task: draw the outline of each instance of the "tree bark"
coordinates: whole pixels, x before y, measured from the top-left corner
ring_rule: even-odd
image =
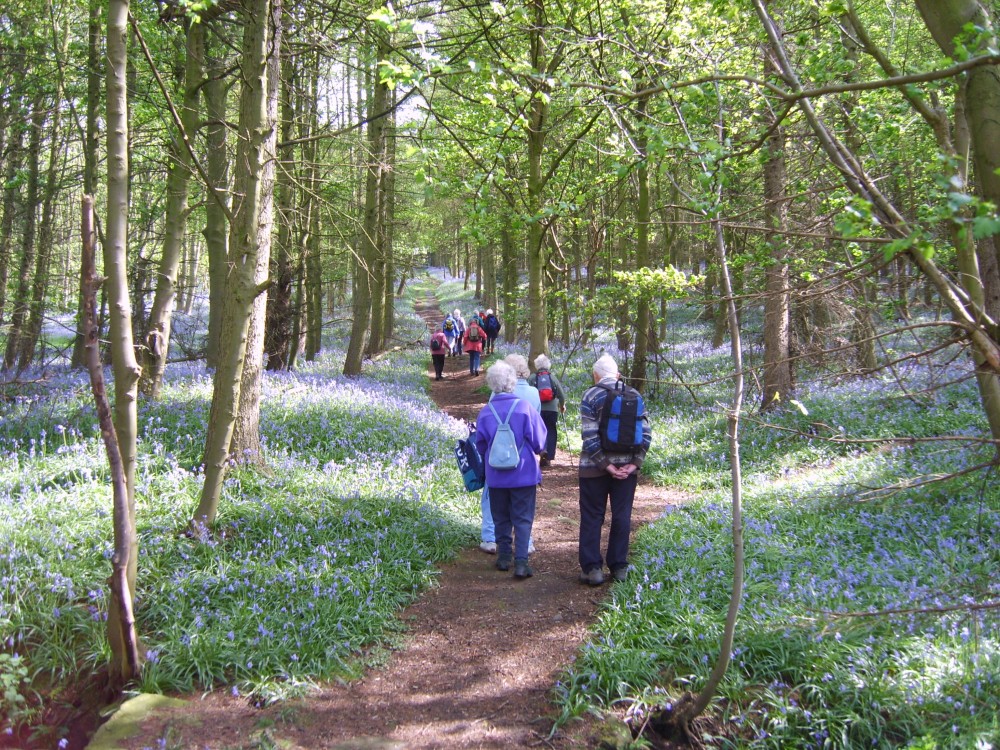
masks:
[[[527,255],[528,259],[528,297],[530,332],[530,344],[529,363],[541,354],[548,354],[549,349],[545,291],[543,277],[547,262],[545,236],[546,224],[541,215],[544,187],[542,160],[548,128],[548,93],[543,82],[548,69],[547,53],[545,0],[529,0],[528,7],[533,21],[529,30],[530,62],[532,72],[531,97],[528,114],[527,143],[528,159],[527,210],[529,218]]]
[[[60,180],[59,175],[66,157],[64,140],[62,134],[62,113],[57,106],[52,113],[49,129],[49,149],[47,173],[43,198],[30,302],[28,306],[28,315],[20,344],[18,358],[20,368],[28,367],[34,360],[36,347],[40,338],[45,314],[45,301],[50,279],[50,266],[52,257],[56,199]],[[61,80],[57,85],[56,101],[61,101],[63,88]]]
[[[362,227],[353,268],[352,307],[353,322],[350,342],[345,360],[344,374],[351,376],[360,375],[364,352],[372,355],[380,344],[381,329],[382,293],[377,281],[379,259],[379,217],[381,173],[384,164],[385,116],[388,104],[388,86],[380,81],[376,69],[374,76],[371,101],[368,111],[368,149],[365,172],[364,209]],[[380,60],[387,51],[388,41],[380,31],[376,46]]]
[[[111,673],[118,687],[138,676],[142,661],[135,626],[133,603],[134,580],[130,580],[130,562],[137,548],[129,495],[119,442],[107,396],[99,347],[100,341],[97,313],[96,293],[104,281],[96,274],[93,205],[93,196],[85,195],[83,199],[82,231],[83,245],[81,260],[81,294],[85,313],[83,323],[87,364],[102,437],[109,463],[113,493],[113,537],[112,572],[109,582],[112,593],[108,624],[110,642],[121,644],[122,661]]]
[[[244,0],[242,7],[244,29],[241,59],[241,83],[238,148],[236,161],[233,221],[230,230],[230,259],[219,342],[220,356],[214,379],[213,396],[204,455],[205,483],[191,524],[196,528],[213,525],[216,519],[227,467],[240,397],[244,361],[247,353],[248,334],[254,303],[260,293],[256,281],[258,267],[265,145],[269,135],[267,131],[267,72],[269,29],[274,22],[272,16],[273,4],[267,0]]]
[[[183,142],[192,140],[198,129],[200,88],[203,80],[204,36],[204,24],[186,21],[186,36],[180,132],[175,132],[167,149],[168,160],[166,209],[164,223],[164,241],[156,278],[154,298],[147,322],[143,355],[143,372],[139,387],[143,393],[155,399],[160,397],[170,344],[172,317],[177,301],[177,283],[187,226],[188,208],[188,189],[192,166],[191,150]]]
[[[206,243],[209,279],[209,318],[206,351],[206,364],[209,369],[216,369],[219,361],[219,344],[225,295],[229,252],[228,221],[225,210],[217,201],[208,200],[205,207],[206,221],[203,233]],[[225,63],[219,56],[220,42],[214,42],[211,53],[207,55],[205,97],[207,122],[206,126],[207,166],[208,177],[211,184],[208,188],[221,197],[229,195],[229,167],[227,155],[227,130],[226,123],[227,101],[227,87],[222,77],[225,69]]]
[[[98,162],[100,142],[99,124],[100,112],[102,71],[101,20],[103,0],[90,0],[88,18],[87,91],[83,181],[84,193],[92,196],[97,194],[98,178]],[[86,367],[85,333],[83,326],[86,313],[82,293],[78,301],[77,319],[78,323],[70,366],[76,368]]]
[[[373,93],[368,113],[368,161],[366,171],[365,207],[361,252],[364,277],[367,281],[369,310],[366,316],[368,326],[366,352],[370,357],[384,349],[385,284],[386,260],[385,256],[386,190],[386,176],[388,168],[387,145],[389,124],[390,92],[388,84],[380,80],[376,69],[373,78]],[[386,59],[390,52],[388,35],[382,30],[376,32],[377,61]]]
[[[996,146],[1000,141],[1000,65],[979,66],[968,71],[965,85],[964,110],[971,140],[976,186],[980,195],[996,206],[1000,205],[1000,155]],[[984,48],[995,49],[998,42],[989,9],[978,0],[914,0],[928,29],[944,54],[953,56],[956,38],[961,34],[966,24],[973,24],[985,32],[979,38]],[[1000,290],[1000,276],[984,281],[981,274],[985,271],[1000,274],[1000,263],[988,262],[980,267],[979,259],[971,247],[972,241],[966,229],[958,247],[962,285],[971,298],[975,322],[991,332],[995,350],[1000,351],[1000,321],[989,317],[987,291]],[[1000,441],[1000,365],[979,347],[973,351],[978,385],[993,438]],[[984,243],[987,253],[990,243]]]
[[[238,462],[262,465],[263,459],[259,426],[267,300],[269,292],[269,273],[274,221],[274,199],[276,179],[277,137],[277,119],[280,90],[281,51],[283,39],[282,0],[272,0],[271,12],[273,16],[270,26],[266,70],[265,117],[263,132],[263,149],[260,182],[260,203],[257,226],[257,257],[253,285],[259,292],[252,302],[234,433],[230,452]]]
[[[265,350],[267,358],[266,368],[270,371],[288,370],[289,366],[293,318],[292,301],[293,271],[297,264],[292,239],[295,228],[301,219],[296,213],[295,203],[297,174],[295,146],[291,145],[297,114],[293,92],[300,85],[301,77],[295,60],[287,49],[288,39],[283,37],[286,47],[282,56],[282,78],[281,113],[279,126],[282,146],[279,152],[280,170],[276,180],[277,233],[271,258],[270,277],[272,281],[267,300],[267,322],[265,328]]]
[[[504,277],[503,297],[504,305],[503,314],[501,318],[505,342],[512,343],[516,340],[520,312],[517,299],[518,277],[518,262],[513,231],[505,225],[501,228],[501,254]]]
[[[394,90],[390,92],[391,99],[390,112],[387,116],[387,131],[385,139],[386,168],[384,172],[384,184],[383,193],[385,210],[382,225],[382,251],[384,260],[383,315],[382,343],[384,349],[392,339],[395,327],[395,280],[396,266],[394,249],[396,206],[396,95]]]
[[[33,101],[30,122],[29,142],[27,158],[28,174],[24,207],[23,233],[18,275],[2,368],[7,371],[18,365],[21,341],[29,311],[29,297],[37,249],[36,240],[36,223],[40,178],[40,157],[42,130],[45,123],[45,110],[43,93],[37,93]]]
[[[124,517],[115,523],[130,529],[130,540],[125,573],[127,590],[112,598],[109,608],[109,640],[112,651],[111,675],[114,682],[124,683],[133,677],[127,639],[118,623],[128,622],[126,602],[135,598],[138,548],[136,539],[135,480],[137,433],[137,385],[140,374],[134,351],[127,269],[127,248],[130,168],[129,157],[128,100],[126,80],[128,64],[127,45],[129,0],[109,0],[107,24],[106,80],[107,176],[106,240],[104,246],[104,268],[107,278],[105,285],[109,307],[109,344],[115,381],[114,422],[126,491],[125,508],[120,510]]]
[[[637,102],[637,131],[635,135],[635,141],[638,152],[639,163],[636,173],[638,188],[638,197],[636,209],[637,239],[636,243],[635,264],[637,269],[646,268],[649,264],[649,227],[651,218],[647,145],[648,139],[646,117],[648,97],[641,97]],[[636,312],[633,357],[630,384],[642,393],[646,392],[648,350],[650,349],[650,301],[646,295],[641,295]]]
[[[769,261],[765,270],[764,326],[764,363],[761,411],[776,409],[789,400],[793,381],[790,355],[790,301],[788,251],[783,235],[787,221],[785,145],[784,126],[774,121],[768,123],[771,129],[766,144],[767,158],[764,168],[764,219],[766,227],[765,241],[768,247]],[[773,50],[769,44],[764,50],[764,75],[769,79],[776,77],[778,73]],[[773,119],[774,113],[768,113],[768,118]]]
[[[4,173],[4,185],[0,221],[0,322],[4,321],[4,314],[7,298],[7,290],[10,268],[10,262],[14,256],[12,249],[14,234],[15,219],[20,207],[18,199],[21,187],[16,177],[22,166],[24,128],[13,128],[14,133],[8,144],[8,151]]]

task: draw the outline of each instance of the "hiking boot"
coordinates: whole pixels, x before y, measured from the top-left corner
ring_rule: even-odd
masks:
[[[511,555],[499,555],[496,561],[495,566],[498,570],[503,571],[507,571],[510,569],[511,561]]]
[[[484,552],[488,554],[497,554],[497,546],[495,542],[488,542],[484,541],[479,545],[479,549]]]
[[[629,570],[629,566],[625,565],[617,568],[611,571],[611,575],[613,579],[618,582],[626,581],[628,574]]]
[[[588,571],[582,572],[579,579],[581,583],[587,584],[593,586],[598,586],[604,584],[604,576],[603,571],[599,568],[595,568]]]
[[[526,560],[521,561],[516,561],[513,574],[515,578],[521,579],[530,578],[533,574],[533,570],[528,564]]]

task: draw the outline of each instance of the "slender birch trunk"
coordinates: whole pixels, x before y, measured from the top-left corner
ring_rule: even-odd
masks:
[[[107,110],[107,203],[104,254],[105,287],[109,308],[109,345],[115,382],[114,420],[125,488],[124,508],[116,504],[116,554],[128,558],[117,563],[124,567],[127,588],[112,598],[109,610],[109,640],[113,654],[111,672],[114,680],[124,682],[134,677],[127,634],[121,624],[129,621],[128,604],[135,598],[138,549],[136,534],[135,481],[137,442],[137,385],[140,373],[133,347],[132,319],[128,289],[127,253],[129,192],[129,146],[127,78],[127,45],[129,0],[109,0],[107,21],[106,88]],[[119,533],[129,538],[118,538]]]

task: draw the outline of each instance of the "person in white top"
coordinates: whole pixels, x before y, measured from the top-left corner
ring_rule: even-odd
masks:
[[[463,353],[463,342],[466,329],[466,323],[459,309],[455,309],[452,314],[456,324],[456,335],[454,341],[454,357]]]

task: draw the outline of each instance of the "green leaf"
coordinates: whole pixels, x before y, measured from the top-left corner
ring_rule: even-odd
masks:
[[[973,230],[973,237],[977,240],[1000,233],[1000,218],[996,215],[977,216],[972,220]]]
[[[395,14],[387,6],[374,11],[367,16],[367,20],[371,21],[387,29],[391,29],[394,27],[395,19]]]

